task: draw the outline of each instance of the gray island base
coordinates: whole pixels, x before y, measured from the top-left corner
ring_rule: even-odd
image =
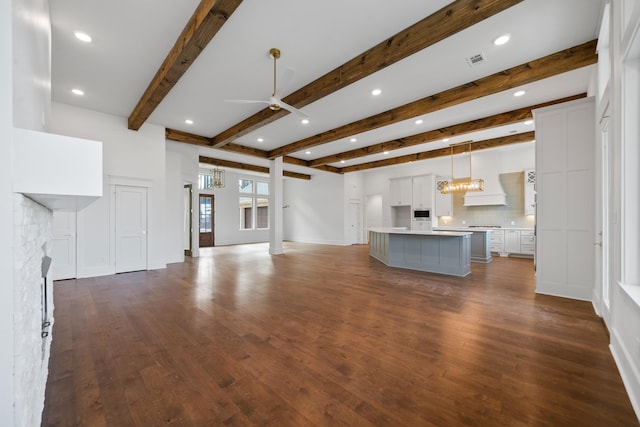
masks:
[[[382,262],[388,266],[463,277],[471,273],[470,261],[471,232],[431,231],[413,231],[405,229],[385,228],[370,228],[369,233],[370,256]]]

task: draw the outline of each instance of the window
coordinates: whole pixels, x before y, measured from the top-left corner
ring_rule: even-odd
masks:
[[[199,189],[213,189],[213,184],[214,180],[212,175],[208,175],[200,174],[199,177]]]
[[[239,210],[240,230],[269,229],[269,183],[250,179],[239,179]]]

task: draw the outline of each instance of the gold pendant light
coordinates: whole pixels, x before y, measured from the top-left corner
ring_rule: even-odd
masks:
[[[450,153],[451,163],[451,180],[443,182],[442,184],[441,194],[462,193],[481,191],[484,191],[484,179],[472,179],[471,152],[471,141],[467,142],[464,142],[450,145],[451,155]],[[469,177],[454,178],[454,146],[467,145],[469,150]]]

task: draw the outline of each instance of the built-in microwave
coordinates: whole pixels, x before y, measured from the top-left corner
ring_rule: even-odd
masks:
[[[431,221],[431,211],[428,209],[414,209],[413,214],[413,220],[422,221]]]

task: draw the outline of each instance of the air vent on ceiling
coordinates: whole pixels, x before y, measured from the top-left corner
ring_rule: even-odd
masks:
[[[486,61],[486,57],[485,57],[484,53],[480,53],[478,54],[477,54],[467,58],[467,63],[468,61],[469,66],[474,66],[480,63],[482,63]]]

